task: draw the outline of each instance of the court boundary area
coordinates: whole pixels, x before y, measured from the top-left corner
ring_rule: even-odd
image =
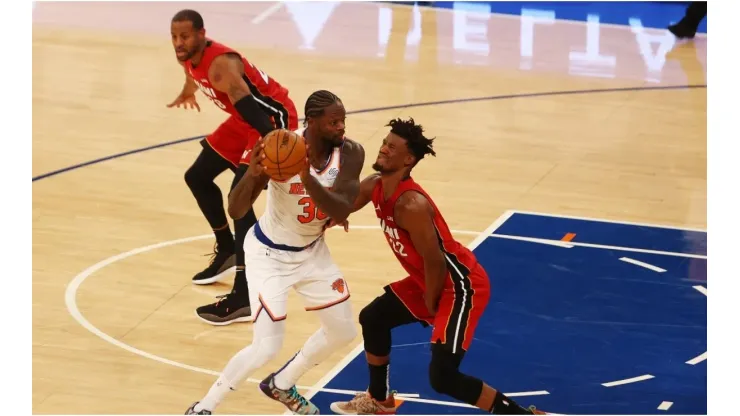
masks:
[[[598,222],[615,224],[707,233],[705,229],[672,226],[650,223],[612,220],[582,216],[562,215],[553,213],[518,210],[507,210],[502,214],[484,231],[479,234],[468,246],[471,251],[475,250],[480,244],[488,238],[505,238],[541,244],[554,245],[566,248],[572,248],[576,243],[560,240],[552,240],[495,234],[496,230],[506,223],[514,214],[520,214]],[[361,340],[356,347],[344,357],[304,394],[307,399],[311,399],[320,392],[332,393],[326,386],[354,360],[365,350]],[[694,255],[685,253],[661,252],[636,248],[600,245],[585,244],[586,247],[608,250],[617,250],[637,252],[645,252],[662,255],[674,255],[686,257],[707,259],[707,256]],[[418,398],[418,396],[412,393],[412,397],[399,397],[402,401],[417,402],[444,406],[476,408],[466,403]],[[602,386],[606,388],[648,380],[656,377],[650,374],[645,374],[635,377],[601,383]],[[504,392],[507,396],[514,397],[548,395],[548,391],[542,390],[540,391],[514,392]],[[707,351],[683,363],[692,366],[707,360]],[[701,285],[696,285],[692,288],[708,297],[707,288]],[[624,257],[619,260],[635,264],[640,262]],[[289,410],[284,415],[292,414]],[[660,406],[665,406],[662,402]]]

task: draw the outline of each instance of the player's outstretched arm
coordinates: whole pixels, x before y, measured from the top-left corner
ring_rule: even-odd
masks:
[[[360,185],[360,189],[357,197],[354,202],[352,213],[356,212],[363,208],[371,201],[372,197],[372,193],[377,181],[380,180],[380,173],[374,173],[363,179]]]
[[[232,54],[225,54],[219,56],[214,59],[209,68],[209,78],[211,83],[215,89],[227,94],[234,107],[245,121],[257,130],[263,137],[271,131],[275,129],[269,117],[259,105],[252,95],[248,85],[244,79],[244,64],[239,56]]]
[[[251,208],[270,178],[264,171],[264,167],[261,163],[265,157],[263,150],[264,146],[263,139],[260,139],[255,145],[250,156],[250,163],[246,173],[242,177],[234,188],[230,193],[228,199],[228,212],[230,217],[234,219],[240,219],[244,217]]]
[[[414,247],[419,254],[423,257],[426,288],[425,299],[426,305],[431,314],[436,314],[437,307],[448,271],[444,254],[440,246],[433,219],[434,212],[432,207],[424,196],[417,192],[409,191],[402,194],[397,201],[394,216],[398,225],[409,233]]]
[[[307,192],[318,208],[338,223],[344,222],[353,210],[355,200],[360,190],[360,173],[364,164],[365,154],[364,149],[360,144],[347,138],[342,148],[340,171],[331,190],[325,188],[309,173],[308,166],[300,172],[301,179]]]

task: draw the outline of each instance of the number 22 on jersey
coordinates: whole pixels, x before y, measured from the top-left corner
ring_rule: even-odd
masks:
[[[315,203],[310,197],[307,196],[302,198],[298,201],[298,205],[303,206],[303,214],[297,216],[298,221],[303,224],[311,223],[314,219],[322,221],[329,217],[324,213],[317,207]]]

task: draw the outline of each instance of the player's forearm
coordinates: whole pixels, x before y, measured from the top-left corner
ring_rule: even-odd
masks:
[[[262,187],[257,186],[258,178],[250,175],[244,175],[230,193],[228,200],[228,212],[230,217],[234,219],[240,219],[246,215],[252,207],[254,202],[262,191]]]
[[[320,210],[339,223],[343,222],[352,212],[354,204],[350,203],[341,195],[335,193],[325,188],[312,176],[308,174],[307,178],[302,178],[305,189],[311,198]]]
[[[186,96],[193,96],[198,89],[197,85],[191,77],[186,74],[185,79],[185,81],[181,95]]]

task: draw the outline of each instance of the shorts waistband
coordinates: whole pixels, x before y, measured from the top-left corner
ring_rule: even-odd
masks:
[[[309,244],[305,246],[301,247],[292,246],[280,244],[275,243],[268,238],[261,229],[258,221],[254,226],[255,236],[261,243],[273,249],[294,252],[298,252],[302,251],[311,247],[322,238],[320,237]]]

